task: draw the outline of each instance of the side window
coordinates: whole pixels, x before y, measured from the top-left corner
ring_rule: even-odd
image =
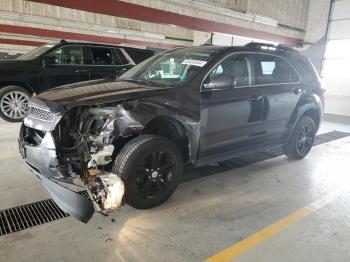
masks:
[[[55,64],[84,64],[84,59],[83,54],[82,47],[78,46],[64,46],[53,53],[50,55],[55,57]]]
[[[255,84],[256,80],[256,76],[255,72],[254,61],[251,55],[245,54],[240,55],[233,55],[229,57],[224,60],[212,70],[205,82],[207,83],[203,88],[228,88],[235,87],[250,86]]]
[[[112,51],[113,50],[109,48],[95,47],[90,47],[92,58],[92,64],[97,65],[113,65],[115,64],[113,55]]]
[[[283,59],[279,57],[271,55],[260,55],[259,58],[261,70],[262,78],[262,83],[265,84],[287,83],[294,82],[299,82],[299,77],[295,70]]]
[[[155,54],[150,50],[144,49],[146,50],[131,48],[124,48],[124,51],[127,52],[127,53],[136,64],[140,63],[145,60],[149,58]]]

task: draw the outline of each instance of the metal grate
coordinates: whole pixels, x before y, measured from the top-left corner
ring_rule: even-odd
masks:
[[[47,121],[52,121],[54,116],[54,114],[49,111],[33,106],[31,106],[29,110],[29,114],[28,115],[33,117],[36,118]]]
[[[50,199],[29,204],[0,211],[0,236],[23,230],[31,227],[51,222],[69,216],[69,215],[60,209],[53,200]]]

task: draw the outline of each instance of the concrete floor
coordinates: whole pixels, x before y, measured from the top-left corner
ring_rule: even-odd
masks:
[[[164,204],[151,210],[144,211],[136,210],[128,206],[123,207],[122,211],[109,217],[104,217],[96,214],[88,224],[83,224],[69,217],[48,224],[0,237],[0,261],[44,261],[201,261],[238,242],[315,201],[322,200],[333,194],[332,201],[326,202],[308,216],[296,223],[292,224],[278,234],[243,253],[237,260],[244,261],[350,261],[350,228],[348,224],[350,217],[350,178],[348,170],[348,161],[350,154],[350,137],[315,146],[310,154],[302,161],[290,161],[284,156],[271,159],[240,168],[218,172],[213,175],[180,184],[172,198]],[[16,142],[19,125],[2,122],[0,124],[0,162],[2,167],[0,189],[0,210],[49,198],[39,181],[27,170],[19,156]],[[326,117],[319,131],[323,133],[335,130],[350,132],[350,120],[342,117]],[[201,173],[206,168],[195,171]]]

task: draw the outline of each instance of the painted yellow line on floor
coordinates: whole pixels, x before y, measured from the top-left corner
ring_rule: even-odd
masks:
[[[321,208],[333,201],[339,197],[345,194],[350,194],[346,185],[328,194],[323,196],[311,203],[305,207],[300,209],[284,218],[269,226],[238,242],[218,253],[207,259],[206,262],[222,262],[231,261],[254,247],[278,234],[289,226],[296,223]]]
[[[250,249],[258,245],[264,241],[272,237],[285,229],[289,226],[301,220],[312,213],[311,209],[306,208],[302,208],[295,212],[282,219],[271,225],[261,230],[239,242],[236,243],[211,257],[206,260],[206,262],[218,262],[231,261],[233,260]]]

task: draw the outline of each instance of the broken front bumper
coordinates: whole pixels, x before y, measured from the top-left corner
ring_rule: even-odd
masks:
[[[39,120],[29,116],[25,118],[20,130],[18,142],[20,152],[29,169],[39,178],[50,195],[61,209],[72,216],[81,221],[87,223],[94,213],[95,211],[92,201],[82,194],[71,190],[64,186],[64,181],[71,181],[72,177],[65,177],[62,173],[59,168],[54,139],[52,135],[52,131],[59,118],[51,122]],[[38,134],[42,136],[42,140],[38,144],[33,141],[26,141],[25,132],[38,132]],[[66,183],[68,187],[70,184]]]

